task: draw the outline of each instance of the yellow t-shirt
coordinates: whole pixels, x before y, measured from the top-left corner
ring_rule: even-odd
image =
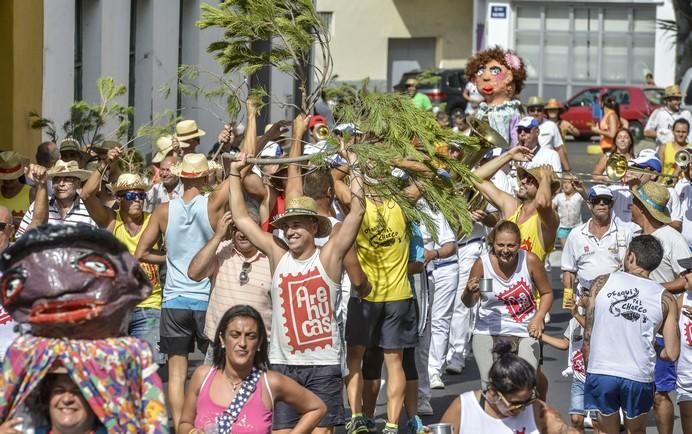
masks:
[[[159,275],[159,270],[157,265],[148,263],[140,262],[140,266],[143,271],[152,285],[152,294],[136,306],[142,308],[151,308],[160,309],[162,302],[162,292]],[[151,215],[150,213],[144,213],[144,218],[143,223],[138,233],[131,235],[127,230],[119,212],[116,212],[115,219],[115,224],[113,230],[113,235],[126,246],[130,253],[134,254],[138,243],[145,229],[149,222]]]
[[[0,195],[0,204],[8,208],[12,212],[15,228],[18,228],[21,221],[24,215],[29,208],[30,204],[30,195],[31,187],[25,184],[16,196],[9,198]]]
[[[546,249],[542,237],[540,214],[536,210],[527,220],[520,224],[518,222],[523,206],[523,204],[517,208],[514,214],[507,219],[508,220],[517,223],[520,231],[521,239],[521,244],[520,248],[524,250],[529,251],[537,255],[540,260],[544,263],[547,256],[552,250],[553,245]]]
[[[396,301],[409,299],[413,296],[407,274],[410,236],[408,232],[404,215],[400,207],[393,200],[387,199],[380,206],[366,198],[366,205],[365,214],[356,239],[357,255],[360,263],[372,286],[372,292],[364,299],[373,302]]]
[[[668,143],[664,145],[664,151],[662,165],[662,174],[667,175],[673,175],[675,172],[677,166],[675,162],[675,155],[677,152],[675,145],[672,143]]]

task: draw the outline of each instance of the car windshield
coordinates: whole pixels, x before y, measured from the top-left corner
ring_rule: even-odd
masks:
[[[652,104],[658,105],[662,105],[663,103],[663,93],[664,93],[662,89],[655,88],[653,89],[644,89],[644,93],[648,101]]]

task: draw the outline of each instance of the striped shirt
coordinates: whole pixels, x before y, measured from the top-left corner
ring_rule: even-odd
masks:
[[[87,209],[79,195],[76,195],[73,205],[64,218],[58,209],[55,196],[51,196],[48,203],[49,213],[47,224],[59,225],[75,225],[80,223],[87,224],[94,227],[98,227],[89,214]],[[32,202],[29,208],[25,214],[20,224],[16,234],[17,239],[25,233],[33,218],[35,202]]]
[[[271,290],[272,277],[268,258],[263,254],[259,252],[253,257],[248,259],[235,250],[231,240],[226,240],[221,242],[217,250],[217,257],[216,270],[212,277],[212,288],[206,316],[205,333],[208,338],[213,341],[219,321],[225,312],[234,305],[247,304],[258,310],[264,320],[268,335],[271,331],[271,319],[272,313]],[[247,283],[241,284],[240,277],[244,263],[250,264],[245,266],[247,273]]]

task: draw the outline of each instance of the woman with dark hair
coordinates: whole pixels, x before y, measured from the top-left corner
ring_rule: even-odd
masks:
[[[316,427],[326,410],[324,403],[314,394],[284,375],[268,370],[268,340],[264,323],[258,311],[247,305],[237,305],[228,310],[220,319],[213,343],[213,366],[203,365],[195,370],[186,395],[180,422],[176,431],[183,434],[203,434],[207,432],[223,433],[247,434],[271,433],[274,401],[283,401],[303,414],[293,432],[309,432]]]
[[[601,136],[600,145],[604,153],[612,150],[615,136],[621,125],[619,110],[619,106],[614,98],[610,96],[605,96],[602,100],[603,116],[598,126],[592,126],[592,132]]]
[[[488,252],[482,254],[472,267],[467,285],[462,295],[462,301],[468,308],[480,303],[472,339],[472,348],[480,374],[482,387],[488,385],[488,375],[492,362],[492,349],[495,343],[501,341],[510,342],[514,352],[529,362],[534,369],[538,366],[539,341],[544,328],[544,318],[549,311],[553,301],[553,293],[542,261],[533,253],[520,249],[521,240],[519,227],[513,222],[505,220],[498,223],[488,237],[490,247]],[[538,307],[534,295],[537,289],[542,300]],[[480,287],[481,278],[484,282],[483,293]]]
[[[602,155],[592,170],[592,174],[595,176],[601,176],[605,174],[606,164],[609,157],[614,153],[624,155],[628,161],[635,158],[634,151],[634,138],[631,132],[625,128],[620,128],[615,135],[614,143],[615,145],[611,152],[605,153]],[[608,177],[604,177],[603,180],[606,181]]]
[[[525,360],[513,354],[511,344],[507,342],[497,342],[492,351],[496,359],[489,371],[487,387],[483,390],[468,391],[462,394],[452,402],[443,415],[441,422],[452,424],[454,434],[473,434],[485,432],[496,434],[514,434],[518,432],[525,434],[577,433],[578,431],[568,426],[560,417],[558,412],[536,397],[536,374],[534,368]]]

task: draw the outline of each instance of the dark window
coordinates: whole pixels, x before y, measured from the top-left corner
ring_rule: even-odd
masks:
[[[75,21],[74,44],[74,100],[77,101],[82,99],[83,74],[83,14],[82,0],[75,0]]]
[[[451,72],[450,74],[449,72],[448,82],[448,86],[452,88],[457,88],[457,89],[462,87],[462,82],[460,81],[460,77],[458,73],[456,72]]]
[[[597,88],[592,90],[586,90],[576,96],[569,102],[569,106],[573,107],[586,106],[591,106],[596,97],[598,93]]]
[[[631,100],[629,92],[627,89],[614,89],[607,92],[606,95],[615,99],[616,103],[623,105],[630,104]]]

